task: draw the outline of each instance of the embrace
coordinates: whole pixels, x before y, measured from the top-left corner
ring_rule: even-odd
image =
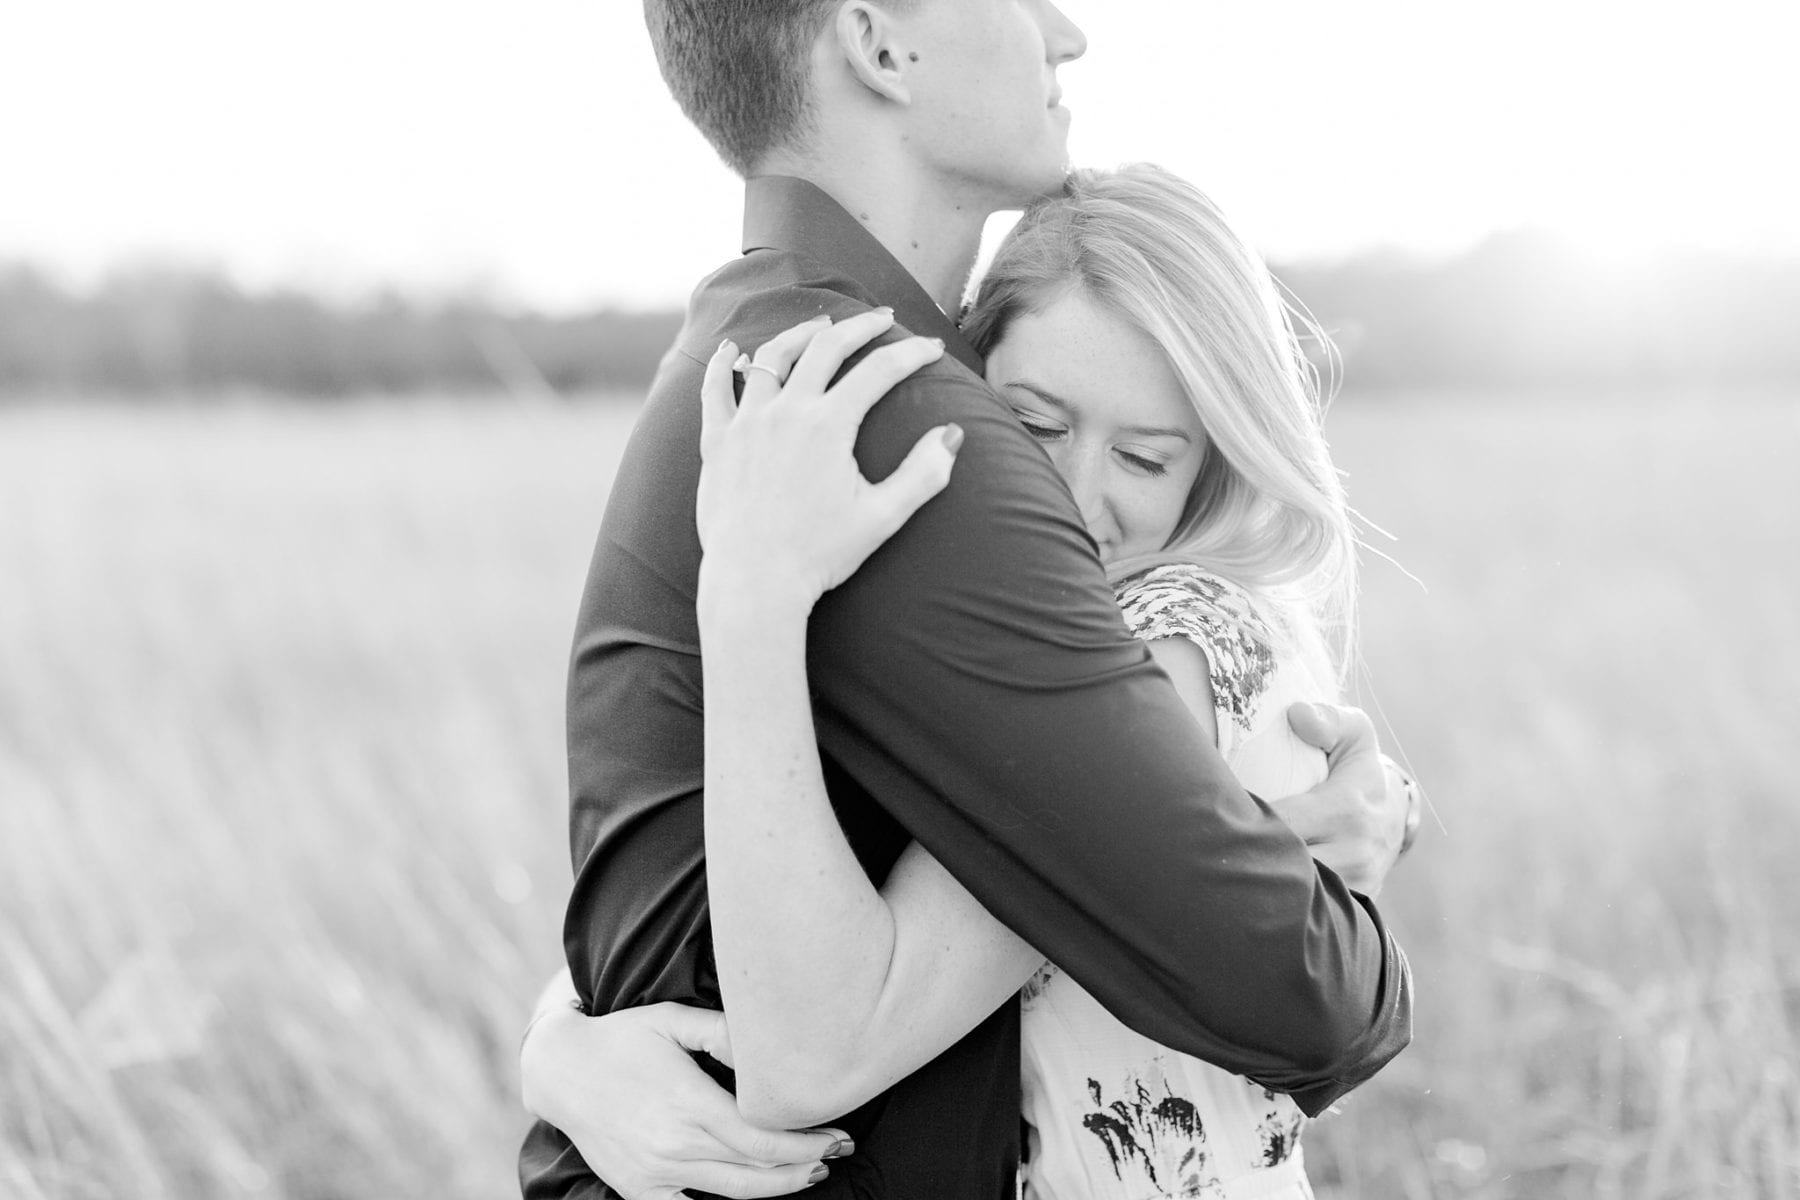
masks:
[[[1307,1197],[1303,1125],[1398,1054],[1410,1037],[1411,977],[1371,900],[1417,825],[1417,789],[1379,751],[1367,717],[1336,705],[1355,639],[1356,538],[1293,314],[1261,261],[1196,188],[1152,166],[1069,172],[1058,68],[1085,53],[1083,33],[1046,0],[644,0],[662,73],[687,114],[745,181],[744,254],[700,283],[628,445],[603,521],[578,622],[567,702],[574,885],[563,935],[570,974],[547,992],[521,1051],[527,1104],[539,1116],[520,1157],[527,1198],[816,1195],[974,1200]],[[985,218],[1025,209],[962,313]]]

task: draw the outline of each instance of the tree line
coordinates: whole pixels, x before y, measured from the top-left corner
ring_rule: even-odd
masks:
[[[431,303],[391,293],[358,302],[334,302],[299,290],[244,291],[215,274],[167,269],[121,274],[86,292],[66,288],[25,266],[0,267],[0,398],[109,395],[188,396],[252,392],[324,398],[411,392],[509,393],[527,399],[642,390],[680,327],[681,313],[606,309],[571,315],[519,312],[476,298]],[[1429,261],[1394,253],[1371,253],[1337,263],[1277,265],[1279,278],[1334,337],[1351,387],[1782,386],[1800,383],[1800,260],[1692,253],[1607,263],[1543,232],[1497,234],[1456,259]]]
[[[254,392],[324,398],[417,392],[512,393],[531,399],[642,388],[681,326],[680,313],[605,310],[569,316],[513,312],[474,297],[431,304],[391,292],[360,302],[336,302],[295,289],[248,293],[215,274],[165,269],[117,275],[88,293],[61,288],[27,267],[0,269],[0,396],[129,395],[185,397]]]

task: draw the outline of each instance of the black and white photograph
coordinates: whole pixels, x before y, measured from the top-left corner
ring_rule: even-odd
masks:
[[[751,1200],[1781,1200],[1800,1188],[1800,165],[1800,13],[1774,0],[1685,5],[1535,0],[1488,8],[1404,0],[519,0],[515,4],[72,0],[9,11],[0,32],[0,1200]]]

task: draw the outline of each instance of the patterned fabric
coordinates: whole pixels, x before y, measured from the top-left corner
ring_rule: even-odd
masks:
[[[1114,592],[1129,628],[1141,641],[1188,637],[1206,652],[1220,736],[1220,751],[1226,755],[1255,728],[1258,702],[1268,690],[1276,668],[1271,628],[1258,613],[1250,595],[1238,586],[1195,565],[1182,563],[1156,566],[1123,581]]]
[[[1151,1041],[1117,1021],[1087,991],[1052,964],[1045,964],[1022,990],[1022,1080],[1031,1153],[1020,1178],[1024,1200],[1149,1200],[1164,1197],[1204,1200],[1311,1200],[1300,1140],[1306,1119],[1290,1098]],[[1193,564],[1165,564],[1135,575],[1119,584],[1115,594],[1130,630],[1142,640],[1187,637],[1206,652],[1221,754],[1247,788],[1269,797],[1303,791],[1324,776],[1323,755],[1293,737],[1284,710],[1293,700],[1331,698],[1317,676],[1281,650],[1254,597],[1238,586]]]

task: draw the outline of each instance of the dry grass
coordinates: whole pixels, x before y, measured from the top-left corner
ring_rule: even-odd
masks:
[[[520,1013],[554,958],[565,862],[560,727],[562,661],[586,555],[630,410],[617,404],[532,412],[443,404],[333,410],[22,410],[0,416],[0,1066],[0,1195],[11,1197],[490,1197],[509,1194],[519,1130],[511,1066]],[[1563,406],[1503,399],[1478,408],[1411,400],[1346,406],[1334,429],[1361,506],[1404,537],[1398,552],[1431,592],[1371,568],[1366,645],[1381,700],[1442,817],[1384,899],[1411,953],[1421,993],[1417,1045],[1311,1138],[1321,1192],[1359,1196],[1775,1197],[1800,1192],[1800,891],[1789,862],[1800,841],[1791,758],[1800,716],[1800,410],[1793,404]]]
[[[1800,1193],[1800,957],[1787,948],[1800,916],[1800,883],[1787,865],[1800,840],[1792,762],[1800,705],[1800,408],[1792,403],[1574,406],[1499,402],[1476,410],[1419,404],[1346,416],[1335,432],[1360,504],[1405,536],[1397,551],[1430,588],[1426,595],[1390,570],[1370,570],[1366,644],[1379,698],[1443,819],[1392,883],[1385,902],[1411,956],[1420,990],[1416,1045],[1316,1137],[1315,1175],[1344,1180],[1346,1195],[1376,1197],[1771,1197]]]

